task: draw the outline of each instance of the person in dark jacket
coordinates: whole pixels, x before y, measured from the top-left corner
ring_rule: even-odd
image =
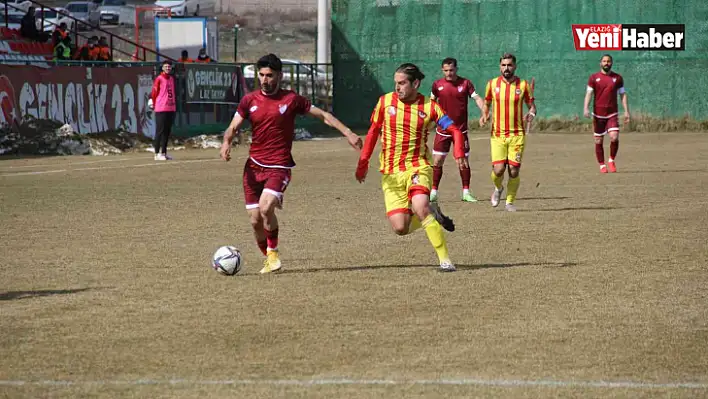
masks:
[[[45,32],[39,32],[36,25],[35,7],[29,7],[27,13],[23,17],[21,21],[20,32],[23,37],[43,43],[47,41],[49,37],[49,34]]]
[[[201,48],[203,49],[200,49],[199,54],[195,62],[200,63],[207,63],[212,62],[211,58],[208,56],[205,48]]]

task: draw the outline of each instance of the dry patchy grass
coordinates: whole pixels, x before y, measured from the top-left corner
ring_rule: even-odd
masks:
[[[708,385],[708,315],[706,311],[708,205],[703,184],[708,184],[708,140],[701,134],[623,133],[617,174],[600,175],[594,162],[592,138],[586,134],[533,135],[529,138],[516,214],[491,208],[488,201],[472,204],[458,202],[459,178],[449,160],[442,185],[441,205],[455,220],[459,230],[448,235],[450,249],[460,271],[448,274],[436,273],[434,254],[423,233],[397,238],[387,226],[376,171],[363,186],[352,179],[356,156],[342,140],[295,143],[297,166],[280,218],[284,273],[259,276],[260,256],[253,243],[239,183],[246,148],[236,148],[234,163],[216,162],[217,150],[177,152],[175,163],[155,164],[147,154],[102,158],[85,157],[0,159],[0,234],[2,254],[0,300],[0,381],[27,381],[25,385],[0,384],[0,392],[8,397],[529,397],[600,396],[604,397],[703,396],[707,390],[675,387],[588,387],[569,384],[587,381],[693,382]],[[208,267],[212,251],[227,243],[243,249],[245,268],[236,277],[222,277]],[[489,192],[488,142],[482,135],[472,141],[473,190],[485,200]],[[395,385],[285,385],[267,381],[339,379],[409,381]],[[491,385],[421,384],[419,380],[476,379]],[[566,381],[566,385],[498,386],[497,381]],[[197,381],[247,380],[254,384],[210,384]],[[74,382],[66,386],[42,385],[44,380]]]

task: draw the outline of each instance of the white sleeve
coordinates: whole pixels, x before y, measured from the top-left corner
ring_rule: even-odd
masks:
[[[475,91],[469,96],[472,98],[474,98],[479,97],[478,93]]]
[[[592,87],[588,86],[587,87],[586,91],[589,92],[593,92],[594,90]]]
[[[625,94],[626,92],[625,88],[624,87],[620,87],[622,88],[619,88],[618,93],[621,94]]]

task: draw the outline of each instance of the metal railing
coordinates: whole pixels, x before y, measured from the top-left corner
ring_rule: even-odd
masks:
[[[237,104],[209,103],[187,103],[187,79],[185,66],[190,64],[175,63],[173,70],[176,78],[177,104],[177,114],[175,122],[175,134],[182,136],[191,136],[208,133],[222,133],[233,117]],[[314,106],[332,112],[332,64],[301,63],[284,65],[282,88],[292,90],[309,99]],[[121,62],[77,61],[46,61],[45,67],[58,66],[104,68],[119,68],[145,66],[151,66],[154,76],[160,73],[161,63],[152,61],[146,62]],[[216,67],[241,67],[241,84],[243,94],[259,89],[258,79],[253,73],[255,65],[248,63],[211,63],[199,65],[212,65]],[[298,127],[313,128],[320,125],[309,118],[298,118]],[[36,65],[37,61],[18,59],[14,64]]]
[[[35,10],[39,9],[42,10],[40,19],[43,30],[45,21],[44,14],[45,9],[53,11],[58,15],[61,15],[74,21],[73,30],[75,44],[78,49],[79,37],[89,40],[89,36],[79,33],[79,26],[87,27],[91,29],[104,33],[108,36],[112,58],[114,52],[118,52],[133,58],[137,58],[142,61],[147,60],[147,53],[166,59],[176,61],[172,58],[147,47],[141,45],[131,40],[112,33],[101,28],[100,25],[94,25],[88,22],[81,21],[70,15],[63,14],[54,8],[45,5],[35,0],[26,0],[35,6]],[[8,16],[8,12],[9,8],[17,9],[26,13],[27,11],[4,0],[3,3],[5,6],[4,12],[5,22],[5,27],[9,27]],[[116,47],[116,40],[120,43],[126,43],[135,47],[136,51],[133,55],[117,48]],[[49,21],[50,24],[57,26],[54,22]],[[142,58],[138,57],[142,51]]]

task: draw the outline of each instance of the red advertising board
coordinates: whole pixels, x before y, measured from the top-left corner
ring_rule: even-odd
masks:
[[[71,125],[75,132],[86,134],[121,129],[134,133],[141,133],[147,136],[154,136],[154,123],[147,109],[147,103],[153,82],[153,68],[149,66],[141,67],[93,67],[59,66],[49,67],[0,65],[0,125],[6,125],[21,121],[23,117],[30,115],[36,118],[56,120]]]

